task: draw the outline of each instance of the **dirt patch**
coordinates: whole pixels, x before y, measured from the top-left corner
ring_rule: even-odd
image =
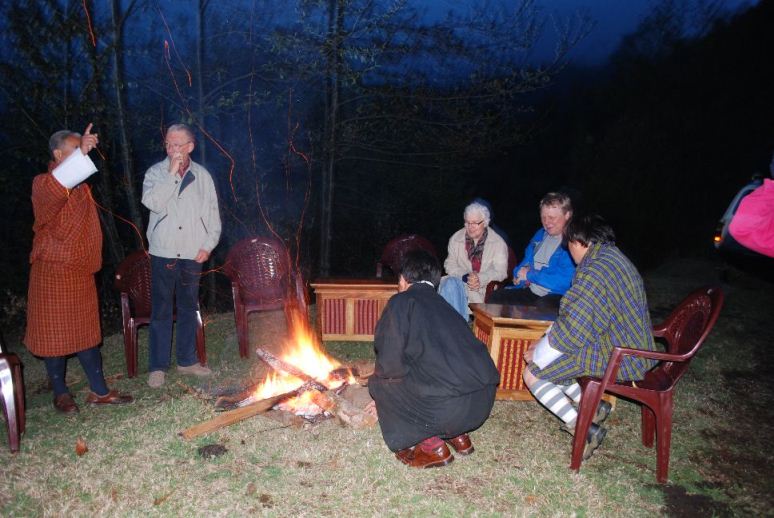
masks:
[[[665,498],[665,502],[664,515],[676,518],[692,518],[698,516],[713,516],[724,517],[733,515],[731,508],[725,503],[717,501],[706,495],[693,494],[687,493],[684,487],[672,485],[660,486],[664,494]]]

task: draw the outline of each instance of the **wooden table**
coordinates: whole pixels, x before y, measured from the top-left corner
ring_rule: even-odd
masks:
[[[396,279],[334,279],[319,279],[311,283],[316,297],[317,317],[316,321],[322,340],[373,341],[376,324],[389,298],[398,292],[398,284]]]
[[[556,317],[556,310],[546,309],[529,306],[471,303],[470,307],[474,316],[474,335],[486,344],[492,358],[500,373],[501,381],[497,391],[496,399],[505,400],[533,400],[533,397],[524,384],[522,376],[526,364],[523,359],[523,354],[527,347],[542,336]]]

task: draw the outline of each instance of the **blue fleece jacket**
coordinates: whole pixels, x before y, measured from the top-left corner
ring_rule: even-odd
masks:
[[[550,257],[548,265],[540,270],[536,270],[534,266],[534,255],[536,246],[543,240],[546,232],[542,227],[535,234],[526,248],[524,259],[513,270],[514,280],[519,269],[524,266],[530,266],[527,275],[527,280],[549,290],[551,294],[563,295],[570,287],[575,270],[575,265],[568,251],[564,246],[560,246]],[[524,282],[518,282],[513,287],[520,288],[527,288]]]

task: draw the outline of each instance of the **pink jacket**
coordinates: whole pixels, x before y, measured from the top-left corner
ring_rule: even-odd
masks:
[[[770,257],[774,257],[774,180],[764,179],[764,184],[743,198],[729,226],[729,231],[736,241],[747,248]]]

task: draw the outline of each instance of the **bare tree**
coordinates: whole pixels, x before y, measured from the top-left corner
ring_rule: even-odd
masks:
[[[132,144],[129,134],[129,117],[127,111],[126,97],[124,92],[126,83],[125,65],[122,56],[124,45],[124,33],[125,21],[135,9],[136,1],[132,0],[122,12],[119,0],[111,0],[110,4],[112,43],[110,47],[112,88],[114,93],[115,103],[114,107],[116,128],[119,137],[121,160],[121,165],[124,181],[123,188],[131,220],[136,229],[143,229],[143,224],[137,192],[137,185]],[[141,232],[134,233],[137,248],[144,246]]]

